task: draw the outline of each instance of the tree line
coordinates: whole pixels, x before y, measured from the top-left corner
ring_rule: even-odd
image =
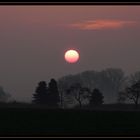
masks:
[[[122,104],[127,103],[134,103],[137,107],[139,103],[140,93],[140,72],[137,72],[128,76],[124,73],[122,69],[109,68],[101,71],[85,71],[77,74],[64,76],[56,80],[56,79],[52,78],[48,83],[45,81],[39,81],[34,93],[32,95],[32,103],[35,104],[44,105],[50,108],[56,108],[81,107],[79,108],[85,107],[85,106],[90,108],[104,104],[109,103],[107,104],[116,103]],[[1,86],[0,91],[0,102],[5,101],[10,97],[3,89]]]
[[[58,88],[57,81],[55,79],[51,79],[49,83],[48,84],[44,81],[40,81],[37,86],[34,95],[33,93],[33,98],[32,102],[35,104],[45,105],[46,106],[50,108],[57,108],[62,107],[62,100],[64,99],[60,99],[60,96]],[[83,103],[85,99],[89,99],[89,105],[92,106],[101,105],[103,102],[103,98],[104,98],[102,94],[99,90],[100,89],[94,89],[91,93],[90,90],[88,88],[84,87],[83,87],[78,83],[76,83],[71,86],[71,87],[67,89],[66,93],[69,98],[72,102],[72,98],[74,98],[79,105],[80,109],[84,103]],[[70,103],[69,101],[68,103]]]
[[[33,99],[33,103],[37,103],[40,102],[36,100],[39,100],[50,107],[60,107],[62,108],[73,107],[77,106],[81,108],[85,106],[92,107],[100,105],[104,103],[125,103],[130,103],[131,101],[137,106],[139,101],[140,95],[140,72],[137,72],[128,76],[126,76],[122,70],[113,68],[109,68],[98,72],[96,71],[87,71],[77,74],[73,75],[69,75],[62,77],[57,80],[53,79],[51,79],[48,85],[48,87],[45,81],[43,81],[39,82],[36,92],[33,96],[34,100]]]

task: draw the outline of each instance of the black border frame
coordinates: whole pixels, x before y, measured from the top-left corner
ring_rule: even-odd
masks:
[[[44,6],[54,5],[58,6],[63,5],[63,6],[70,5],[74,6],[83,5],[87,6],[90,5],[97,6],[95,5],[114,6],[123,6],[127,5],[132,6],[130,5],[134,6],[138,6],[139,5],[140,7],[140,2],[132,0],[134,1],[131,2],[126,2],[125,0],[123,1],[118,2],[114,0],[115,1],[111,2],[103,0],[94,0],[94,2],[88,2],[90,1],[82,2],[70,2],[68,1],[64,2],[54,1],[50,0],[49,2],[49,0],[46,2],[40,0],[39,2],[33,2],[28,0],[24,1],[9,1],[11,0],[3,1],[1,0],[0,2],[0,6],[25,6],[23,5],[28,6],[32,6],[37,5],[42,6],[46,5]],[[71,136],[73,135],[65,136],[66,135],[58,136],[59,135],[54,136],[48,135],[50,136],[34,136],[26,135],[28,136],[20,135],[22,136],[16,135],[9,135],[11,134],[7,135],[7,136],[5,135],[1,136],[0,134],[0,138],[140,138],[140,136],[121,136],[117,135],[111,136],[113,135],[108,136],[104,135],[100,136],[99,135],[87,136]]]

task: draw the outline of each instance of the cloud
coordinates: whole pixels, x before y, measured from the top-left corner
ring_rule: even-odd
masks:
[[[84,30],[93,30],[108,29],[115,29],[124,27],[128,26],[132,26],[136,24],[136,21],[131,21],[115,20],[89,20],[91,21],[86,21],[79,23],[70,24],[69,26],[73,28]]]

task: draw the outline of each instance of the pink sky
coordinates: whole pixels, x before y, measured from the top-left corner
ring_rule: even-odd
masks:
[[[48,80],[53,77],[56,79],[64,75],[76,73],[88,70],[101,70],[110,67],[122,68],[127,74],[140,70],[139,62],[140,58],[139,51],[140,53],[140,15],[139,17],[140,10],[140,6],[69,6],[42,6],[0,6],[0,62],[1,66],[0,75],[0,84],[17,99],[29,101],[34,91],[37,84],[40,80],[50,81]],[[64,57],[64,52],[72,47],[80,51],[80,58],[78,63],[71,65],[65,62]]]

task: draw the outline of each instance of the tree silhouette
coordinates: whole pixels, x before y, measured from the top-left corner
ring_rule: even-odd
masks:
[[[91,94],[90,100],[89,104],[91,107],[103,104],[104,101],[103,100],[104,96],[102,94],[99,90],[100,89],[95,88]]]
[[[73,95],[71,96],[75,96],[74,97],[79,104],[80,109],[82,106],[83,101],[88,97],[89,97],[89,92],[90,92],[88,88],[82,87],[81,86],[79,83],[76,83],[70,87],[67,91],[67,93]]]
[[[66,88],[65,86],[65,82],[62,81],[64,80],[59,80],[58,83],[58,89],[60,96],[60,104],[61,108],[65,108],[65,98],[64,100],[65,96]]]
[[[38,87],[37,87],[35,92],[37,93],[33,94],[33,103],[40,104],[48,104],[48,98],[47,94],[48,92],[47,85],[45,81],[41,81],[38,83]]]
[[[59,107],[60,100],[58,88],[56,80],[52,78],[49,83],[48,91],[49,93],[49,102],[48,102],[50,107],[56,107],[54,108]]]
[[[126,99],[125,95],[124,97],[124,92],[122,91],[121,90],[118,94],[118,98],[117,102],[120,104],[121,104],[125,103]]]
[[[129,80],[131,81],[129,82],[133,84],[140,80],[140,71],[138,71],[133,74],[131,74]]]
[[[0,86],[0,102],[4,102],[8,101],[8,99],[12,96],[10,94],[5,92],[3,88],[3,87]]]
[[[73,75],[69,75],[61,77],[58,81],[59,89],[61,89],[61,94],[62,92],[64,96],[64,94],[66,89],[69,89],[72,85],[76,83],[80,83],[82,87],[86,87],[90,89],[90,91],[94,90],[96,88],[100,89],[100,91],[104,93],[104,101],[107,103],[116,102],[116,101],[118,97],[118,92],[123,89],[121,88],[123,87],[125,82],[126,82],[126,77],[123,71],[123,70],[115,68],[107,68],[107,69],[100,71],[93,71],[95,70],[81,72],[81,73]]]
[[[108,68],[106,69],[101,71],[98,77],[98,79],[99,81],[97,86],[96,86],[99,90],[100,88],[100,91],[104,92],[105,100],[107,102],[116,102],[116,101],[118,97],[118,93],[122,87],[126,79],[126,78],[123,71],[120,69],[112,68]]]
[[[134,103],[136,108],[137,108],[140,96],[140,80],[138,81],[130,86],[131,87],[127,87],[123,93],[122,91],[122,95],[128,99],[132,100]]]

